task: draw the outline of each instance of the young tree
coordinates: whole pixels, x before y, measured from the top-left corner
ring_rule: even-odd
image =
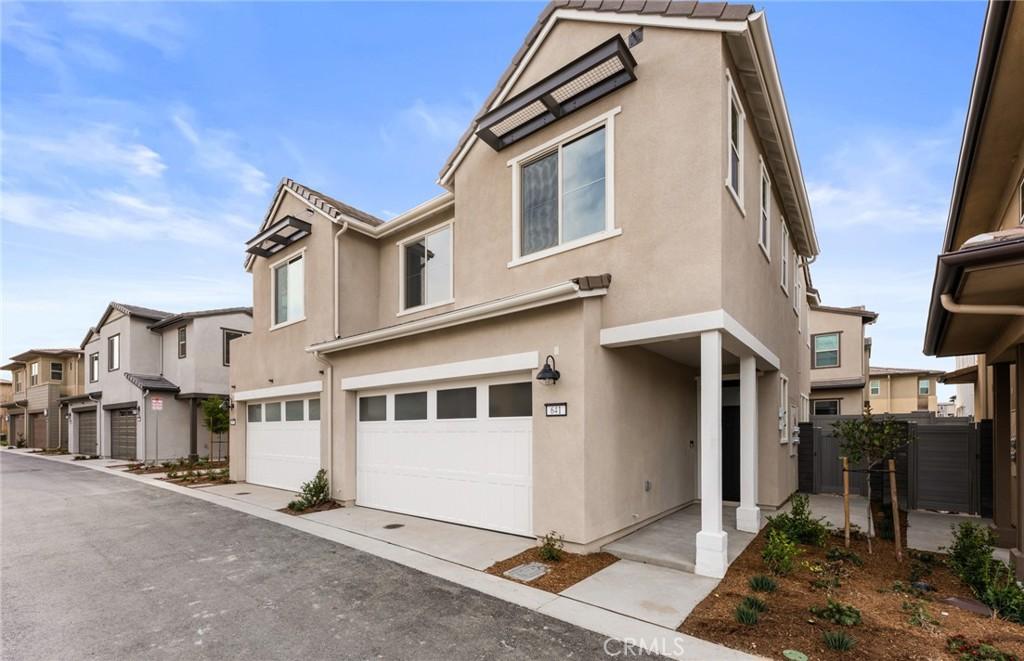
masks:
[[[202,401],[201,406],[202,421],[204,425],[210,432],[210,449],[212,455],[214,434],[218,437],[229,430],[230,424],[230,418],[226,400],[218,397],[211,397]]]

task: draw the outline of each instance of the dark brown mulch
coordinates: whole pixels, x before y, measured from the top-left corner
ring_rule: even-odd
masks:
[[[910,560],[905,552],[902,564],[896,561],[893,543],[873,539],[874,554],[869,556],[865,540],[851,540],[851,547],[864,561],[862,568],[843,562],[840,586],[829,591],[810,585],[819,575],[802,563],[826,565],[825,553],[830,546],[843,546],[842,538],[829,538],[825,548],[803,547],[791,576],[775,577],[779,588],[771,594],[754,593],[748,586],[750,576],[769,573],[760,555],[766,538],[763,531],[730,567],[721,584],[693,610],[679,631],[750,653],[779,658],[784,650],[796,649],[815,659],[951,659],[945,644],[949,637],[960,634],[972,641],[981,641],[1024,658],[1024,627],[1002,620],[983,617],[939,601],[950,596],[971,597],[971,591],[943,565],[944,556],[937,553],[932,574],[922,579],[937,589],[923,597],[892,591],[895,580],[909,586]],[[826,605],[827,596],[858,608],[862,616],[861,625],[842,627],[815,617],[808,608]],[[733,612],[745,595],[755,594],[769,606],[757,625],[749,626],[736,623]],[[827,650],[822,641],[823,632],[842,629],[856,639],[854,650],[844,653]],[[903,603],[919,599],[936,624],[912,625]]]
[[[192,488],[231,484],[236,482],[232,480],[223,478],[213,478],[204,476],[191,479],[177,478],[157,478],[158,480],[168,482],[173,484]]]
[[[165,473],[171,470],[182,472],[190,470],[211,470],[227,468],[229,464],[225,461],[218,461],[201,464],[189,464],[175,465],[169,468],[158,464],[148,464],[140,466],[134,463],[112,466],[111,468],[125,469],[125,471],[135,474]]]
[[[343,507],[341,504],[335,501],[331,500],[316,506],[297,511],[289,509],[288,507],[282,508],[277,511],[297,516],[336,509]]]
[[[502,575],[504,572],[522,564],[533,562],[539,562],[551,568],[546,574],[530,582],[516,581],[549,592],[558,593],[618,561],[617,557],[607,553],[579,554],[564,552],[561,560],[557,562],[541,560],[539,547],[534,547],[509,558],[498,562],[484,571],[490,574],[500,576],[509,580],[516,580]]]

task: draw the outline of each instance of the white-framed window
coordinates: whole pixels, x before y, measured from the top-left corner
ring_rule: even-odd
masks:
[[[399,242],[399,271],[400,277],[399,308],[400,312],[410,312],[446,304],[453,302],[453,223],[451,221]]]
[[[1018,195],[1019,207],[1019,223],[1024,225],[1024,177],[1023,175],[1021,181],[1019,185]]]
[[[38,384],[39,380],[39,376],[40,366],[38,362],[30,363],[30,368],[29,372],[30,376],[30,381],[29,385],[34,386]]]
[[[788,378],[780,373],[779,380],[779,421],[780,443],[784,444],[790,442],[789,402],[789,385]]]
[[[187,354],[187,326],[183,326],[177,329],[177,340],[178,358],[181,359],[185,358]]]
[[[840,367],[840,334],[836,332],[824,333],[815,335],[813,339],[814,351],[812,368],[818,369],[823,368]]]
[[[513,258],[507,266],[512,267],[619,235],[622,231],[614,227],[614,117],[621,109],[616,108],[538,147],[516,157],[507,163],[513,170]]]
[[[726,75],[728,94],[728,134],[726,159],[727,169],[725,184],[740,210],[744,213],[743,194],[743,154],[744,146],[745,114],[729,70]]]
[[[837,399],[822,399],[813,401],[813,414],[817,416],[821,415],[830,416],[835,416],[840,415],[840,401]]]
[[[794,295],[792,298],[792,309],[797,316],[799,321],[802,322],[802,316],[801,312],[803,305],[803,285],[804,279],[802,270],[800,266],[800,258],[794,248],[793,255],[793,267]],[[798,322],[798,332],[802,333],[802,325]]]
[[[14,388],[15,392],[20,392],[22,389],[22,371],[14,371]]]
[[[50,362],[50,381],[63,381],[63,370],[64,366],[62,362],[56,361]]]
[[[920,378],[918,381],[918,389],[919,395],[930,395],[930,379],[926,378]]]
[[[800,398],[800,417],[799,422],[804,423],[809,422],[810,418],[810,400],[808,395],[804,393],[801,393]]]
[[[272,328],[304,320],[304,250],[271,265],[272,281],[271,291],[272,301]]]
[[[784,220],[785,219],[781,219],[781,244],[780,248],[781,254],[780,264],[781,268],[780,285],[785,294],[789,296],[790,281],[791,277],[790,266],[790,251],[789,232]]]
[[[119,369],[120,365],[120,338],[118,333],[109,337],[107,342],[108,362],[108,371],[115,371]]]
[[[875,396],[880,395],[880,379],[872,379],[869,383],[869,391],[870,395]]]
[[[90,382],[97,382],[99,378],[99,367],[100,361],[98,352],[90,354],[89,371],[89,378]]]
[[[770,247],[770,239],[771,193],[771,182],[766,165],[762,159],[760,159],[760,175],[758,231],[758,244],[767,259],[771,262]]]

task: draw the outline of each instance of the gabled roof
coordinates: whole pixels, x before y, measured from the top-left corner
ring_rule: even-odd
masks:
[[[147,326],[152,330],[157,330],[171,326],[187,320],[202,317],[235,314],[245,314],[252,316],[253,311],[251,307],[232,307],[225,308],[186,312],[174,314],[163,319],[154,324]]]
[[[150,375],[125,373],[126,379],[140,389],[152,391],[179,392],[180,388],[162,376],[158,375]]]
[[[79,347],[82,350],[89,341],[94,333],[105,324],[108,318],[113,311],[118,311],[126,315],[140,318],[144,320],[155,321],[163,319],[172,315],[172,313],[134,305],[120,303],[112,301],[108,305],[97,324],[88,330]]]
[[[39,348],[37,349],[32,349],[10,357],[10,360],[16,362],[22,362],[34,356],[41,355],[57,356],[68,355],[79,355],[83,352],[76,348]]]

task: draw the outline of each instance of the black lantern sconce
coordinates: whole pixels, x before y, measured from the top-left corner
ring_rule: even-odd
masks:
[[[554,385],[560,377],[560,372],[555,367],[555,360],[552,355],[548,355],[542,368],[536,377],[538,381],[546,385]]]

